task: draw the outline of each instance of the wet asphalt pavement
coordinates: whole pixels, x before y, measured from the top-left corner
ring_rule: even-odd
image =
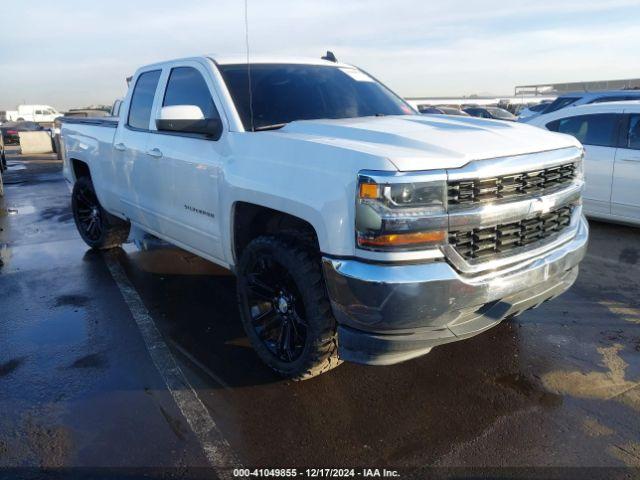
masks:
[[[428,473],[459,472],[444,467],[640,467],[640,229],[592,222],[590,248],[575,286],[563,296],[471,339],[438,347],[425,357],[385,368],[345,364],[328,374],[299,384],[280,380],[258,361],[243,333],[235,306],[234,278],[228,272],[179,249],[169,247],[140,251],[131,244],[108,255],[90,251],[76,234],[60,163],[50,156],[28,157],[9,155],[9,171],[4,173],[5,198],[0,200],[0,412],[0,467],[68,467],[106,468],[125,476],[121,468],[152,468],[172,478],[208,477],[224,470],[208,470],[208,457],[152,360],[139,329],[107,265],[109,260],[122,267],[185,375],[235,455],[247,467],[398,467],[404,476],[421,476],[414,467],[437,466]],[[640,469],[591,469],[605,477],[635,478]],[[528,471],[516,469],[492,471],[508,478]],[[573,470],[559,470],[559,478],[568,477]],[[20,476],[24,470],[0,471]]]

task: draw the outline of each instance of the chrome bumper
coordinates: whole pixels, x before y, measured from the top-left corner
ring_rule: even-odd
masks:
[[[508,316],[520,313],[562,293],[572,285],[577,275],[577,266],[585,254],[588,236],[588,225],[581,214],[574,236],[551,250],[497,271],[473,275],[463,274],[444,261],[421,264],[388,265],[323,257],[323,267],[333,312],[339,324],[339,352],[344,360],[372,364],[391,364],[424,354],[434,346],[468,337],[484,331]]]

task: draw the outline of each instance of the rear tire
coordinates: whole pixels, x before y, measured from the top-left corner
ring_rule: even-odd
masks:
[[[75,183],[72,194],[72,210],[75,223],[79,233],[83,240],[92,248],[101,250],[119,247],[128,239],[130,224],[108,213],[100,204],[96,195],[91,179],[87,177],[79,177]]]
[[[304,380],[328,371],[338,366],[336,322],[332,314],[318,256],[309,248],[289,239],[272,236],[262,236],[255,239],[245,248],[239,261],[237,273],[237,289],[240,314],[244,329],[260,359],[282,376],[295,380]]]

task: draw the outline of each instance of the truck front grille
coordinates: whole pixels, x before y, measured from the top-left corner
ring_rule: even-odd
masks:
[[[571,223],[572,206],[566,206],[556,210],[530,218],[515,222],[465,231],[454,231],[449,233],[449,242],[461,256],[468,260],[481,258],[486,259],[501,253],[508,252],[518,247],[533,244],[541,241],[566,228]]]
[[[449,205],[466,205],[493,201],[505,198],[512,198],[537,193],[543,193],[548,189],[562,185],[571,183],[576,176],[577,165],[573,163],[566,164],[534,171],[488,178],[454,181],[448,182],[448,199]]]

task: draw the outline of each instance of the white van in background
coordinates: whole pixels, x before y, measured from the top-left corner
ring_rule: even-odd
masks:
[[[62,114],[52,107],[48,105],[19,105],[15,111],[7,111],[6,116],[8,121],[22,121],[45,122],[53,122],[58,117],[62,115]]]

